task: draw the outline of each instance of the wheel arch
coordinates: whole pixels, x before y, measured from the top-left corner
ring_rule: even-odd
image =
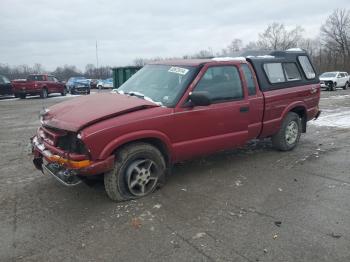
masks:
[[[156,131],[139,131],[134,133],[130,133],[117,138],[110,142],[103,150],[99,156],[100,159],[104,159],[109,156],[115,153],[119,149],[132,143],[141,142],[149,143],[157,148],[163,155],[167,164],[172,161],[172,153],[171,144],[169,138],[164,134],[160,132]]]
[[[290,112],[294,112],[294,113],[298,114],[301,120],[302,126],[302,132],[304,133],[306,132],[307,120],[307,112],[305,107],[301,106],[296,106],[298,107],[294,107],[291,111],[290,109]]]
[[[301,119],[302,125],[302,132],[304,133],[306,132],[307,120],[307,107],[305,103],[300,101],[301,102],[296,102],[289,105],[284,111],[282,115],[281,121],[283,121],[283,120],[289,112],[293,112],[297,114],[298,114]]]

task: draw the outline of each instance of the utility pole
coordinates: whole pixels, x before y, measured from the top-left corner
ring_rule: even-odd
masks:
[[[99,63],[98,58],[98,50],[97,39],[96,41],[96,61],[97,75],[99,79],[100,77],[99,70],[99,66],[98,61]]]

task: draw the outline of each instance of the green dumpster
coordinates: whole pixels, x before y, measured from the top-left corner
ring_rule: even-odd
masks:
[[[112,68],[113,83],[113,87],[116,88],[118,88],[135,73],[140,69],[143,67],[137,66],[127,66],[125,67],[118,67]]]

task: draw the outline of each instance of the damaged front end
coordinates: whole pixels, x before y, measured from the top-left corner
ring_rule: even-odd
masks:
[[[92,160],[89,152],[78,134],[71,132],[45,127],[41,126],[36,133],[38,134],[31,139],[32,151],[34,157],[33,162],[36,168],[40,170],[47,175],[51,175],[63,184],[67,186],[73,186],[79,184],[84,176],[101,174],[113,168],[114,160],[114,155],[104,160]]]

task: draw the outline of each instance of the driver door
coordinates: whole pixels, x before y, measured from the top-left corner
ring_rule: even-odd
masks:
[[[174,120],[176,130],[172,138],[175,156],[178,161],[189,159],[200,155],[204,155],[245,144],[248,136],[248,118],[249,104],[244,91],[243,85],[239,71],[237,67],[233,65],[226,65],[222,66],[205,66],[202,70],[205,72],[201,78],[194,87],[193,92],[200,91],[207,91],[212,103],[208,106],[186,106],[187,103],[180,105],[175,109]]]

